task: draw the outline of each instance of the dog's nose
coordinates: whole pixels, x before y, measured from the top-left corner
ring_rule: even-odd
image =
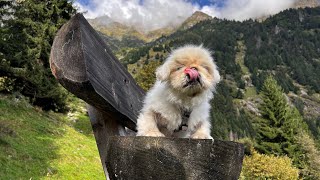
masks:
[[[190,68],[186,68],[184,71],[184,72],[189,79],[190,81],[194,81],[198,79],[199,77],[199,72],[195,69],[197,68],[192,67]]]

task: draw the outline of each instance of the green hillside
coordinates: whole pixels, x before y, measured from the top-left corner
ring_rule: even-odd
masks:
[[[40,109],[32,106],[25,99],[18,96],[4,96],[0,95],[0,110],[1,108],[0,120],[0,179],[104,179],[103,171],[88,117],[84,113],[84,104],[81,102],[77,102],[71,110],[68,115],[60,114],[49,112],[44,112]]]

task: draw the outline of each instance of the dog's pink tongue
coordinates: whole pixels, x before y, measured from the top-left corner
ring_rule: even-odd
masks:
[[[197,79],[199,75],[198,71],[193,68],[187,68],[184,70],[185,74],[189,75],[191,81],[196,80]]]

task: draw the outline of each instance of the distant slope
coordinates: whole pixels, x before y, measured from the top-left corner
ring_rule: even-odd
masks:
[[[300,8],[312,8],[320,6],[320,1],[318,0],[296,0],[292,5],[292,6],[288,8],[291,8],[297,9]],[[257,16],[257,20],[260,22],[264,21],[265,20],[272,15],[264,15],[266,16],[258,17]]]
[[[156,39],[162,35],[167,35],[173,32],[174,28],[172,27],[167,27],[149,32],[147,33],[139,31],[133,27],[114,21],[107,16],[103,16],[93,19],[88,19],[88,21],[93,28],[107,36],[118,39],[120,41],[121,41],[126,38],[129,39],[135,39],[140,40],[145,42],[149,42]]]
[[[118,22],[114,21],[107,16],[104,16],[93,19],[88,19],[88,21],[92,27],[96,30],[101,32],[106,35],[111,37],[116,38],[119,40],[127,36],[131,36],[139,39],[144,41],[148,41],[144,34],[138,31],[132,27],[122,24]]]
[[[295,2],[294,7],[295,8],[299,8],[312,7],[310,8],[316,7],[320,5],[320,1],[318,0],[299,0]]]
[[[119,39],[112,36],[105,35],[105,34],[99,31],[97,31],[98,33],[102,38],[106,44],[110,47],[113,52],[117,52],[121,50],[123,48],[130,48],[139,47],[145,45],[146,42],[140,39],[133,36],[124,36],[120,41]]]
[[[100,161],[99,155],[88,118],[81,113],[74,112],[72,116],[67,117],[66,115],[43,112],[39,109],[31,106],[23,98],[9,97],[0,95],[0,110],[1,108],[0,120],[0,179],[93,179],[105,179]],[[82,104],[77,104],[75,108],[80,108]]]
[[[124,24],[115,21],[108,16],[104,16],[98,17],[94,19],[88,19],[88,21],[96,30],[100,32],[104,35],[105,39],[111,39],[112,43],[111,48],[116,51],[122,48],[133,47],[129,45],[137,44],[135,45],[140,46],[141,42],[146,43],[151,42],[163,36],[168,36],[178,30],[185,30],[204,20],[208,20],[212,19],[212,17],[200,11],[195,11],[192,15],[179,25],[174,27],[175,26],[169,26],[158,29],[152,31],[146,32],[142,30],[135,29],[134,27]],[[291,8],[295,8],[316,7],[320,5],[318,0],[297,0]],[[270,16],[257,17],[257,21],[263,21]]]
[[[118,51],[122,48],[128,48],[136,46],[140,46],[146,43],[151,42],[163,36],[168,36],[173,33],[177,30],[184,30],[190,28],[196,24],[202,21],[207,20],[213,18],[203,12],[197,11],[180,25],[176,27],[170,26],[162,28],[147,32],[141,32],[137,30],[133,27],[127,26],[118,22],[113,21],[112,19],[107,16],[104,16],[93,19],[88,19],[88,21],[94,29],[98,31],[114,51]]]

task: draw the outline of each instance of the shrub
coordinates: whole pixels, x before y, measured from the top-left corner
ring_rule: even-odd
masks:
[[[156,80],[156,77],[155,72],[157,67],[160,66],[160,61],[149,61],[149,63],[143,66],[143,68],[136,74],[135,79],[136,80],[138,85],[146,91],[148,91],[153,85]]]
[[[302,148],[304,152],[304,157],[306,158],[305,162],[306,162],[305,166],[302,169],[300,175],[303,179],[320,179],[320,153],[315,144],[314,140],[305,132],[300,132],[298,136],[296,136],[297,141],[298,143]]]
[[[290,179],[298,179],[299,175],[299,170],[292,165],[292,161],[289,157],[285,156],[280,156],[268,155],[260,154],[254,150],[252,148],[252,155],[250,156],[245,156],[243,164],[242,173],[241,171],[240,179],[279,179],[283,180]]]
[[[252,155],[253,148],[254,146],[254,140],[251,139],[247,137],[243,138],[242,138],[238,140],[238,142],[243,144],[244,145],[244,149],[245,155]]]

